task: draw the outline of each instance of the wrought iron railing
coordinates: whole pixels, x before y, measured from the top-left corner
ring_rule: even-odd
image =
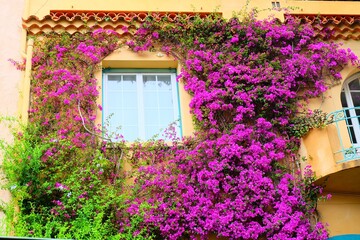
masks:
[[[344,108],[340,110],[331,113],[327,115],[328,122],[335,124],[337,130],[337,134],[339,138],[340,148],[338,151],[334,152],[335,155],[341,154],[340,160],[336,161],[339,163],[345,162],[357,159],[360,159],[360,138],[356,138],[355,132],[359,129],[360,118],[360,114],[356,114],[358,112],[360,113],[360,107],[353,107],[351,108]],[[348,144],[344,145],[344,141],[345,135],[341,134],[341,130],[340,125],[345,124],[348,134],[347,136],[350,140],[350,148]],[[360,135],[360,131],[358,134]]]

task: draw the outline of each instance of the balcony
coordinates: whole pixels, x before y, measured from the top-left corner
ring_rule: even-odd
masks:
[[[340,110],[328,114],[327,118],[336,128],[338,138],[338,142],[334,145],[339,149],[334,151],[334,156],[337,163],[341,163],[350,161],[355,160],[360,158],[360,126],[359,122],[360,112],[360,107],[353,107],[351,108],[344,108]],[[347,129],[344,134],[344,128]]]
[[[306,157],[307,161],[303,165],[311,165],[317,177],[315,184],[324,187],[323,191],[325,195],[330,193],[332,197],[330,200],[318,202],[318,209],[320,220],[329,224],[330,235],[335,239],[359,239],[359,235],[354,234],[360,234],[358,224],[360,216],[360,141],[357,141],[357,131],[360,114],[360,107],[346,108],[328,114],[327,117],[331,123],[324,128],[312,129],[302,140],[301,154]]]
[[[360,173],[360,111],[360,107],[356,107],[352,108],[346,108],[330,113],[327,117],[331,123],[324,128],[312,129],[303,139],[300,154],[306,157],[307,160],[305,165],[311,165],[318,178],[325,178],[330,175],[339,174],[341,171],[343,175],[345,170],[352,170]],[[360,191],[360,185],[353,189],[347,189],[351,191]],[[360,183],[360,174],[358,178]]]

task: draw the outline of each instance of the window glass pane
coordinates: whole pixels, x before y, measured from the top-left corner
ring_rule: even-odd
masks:
[[[115,109],[115,112],[114,109],[109,109],[109,115],[104,119],[110,123],[110,130],[115,132],[116,128],[121,127],[120,124],[122,121],[122,117],[119,113],[118,115],[117,111],[119,109]]]
[[[157,108],[153,109],[145,109],[144,112],[144,120],[145,124],[152,125],[158,125],[159,123],[159,119],[158,112]]]
[[[137,87],[136,80],[136,75],[124,75],[123,78],[123,90],[126,91],[136,91]]]
[[[161,91],[172,91],[171,76],[169,75],[159,75],[158,78],[158,89]]]
[[[355,109],[355,112],[356,116],[360,116],[360,109]]]
[[[157,125],[145,125],[145,138],[148,139],[155,137],[156,139],[161,138],[162,133],[163,131],[159,130],[162,128]]]
[[[353,127],[348,127],[349,132],[350,130],[350,135],[352,139],[351,138],[352,142],[353,143],[357,143],[354,131]]]
[[[122,108],[123,107],[122,100],[122,94],[118,92],[108,92],[107,95],[107,101],[108,107]]]
[[[359,79],[356,79],[352,81],[348,84],[350,90],[360,90],[360,88]]]
[[[160,125],[166,127],[164,128],[168,127],[169,124],[176,120],[175,118],[174,120],[174,114],[173,109],[161,109],[159,115],[160,113],[160,122],[159,120]]]
[[[347,117],[346,121],[347,125],[352,125],[352,119],[351,121],[350,111],[349,110],[345,110],[345,116]]]
[[[342,107],[348,107],[347,101],[346,100],[344,91],[342,91],[341,94],[341,99]]]
[[[132,141],[133,141],[139,138],[138,126],[132,125],[134,126],[124,125],[121,130],[121,134],[124,136],[125,140]]]
[[[138,110],[136,109],[127,109],[123,111],[123,120],[122,124],[125,125],[137,125],[138,123]]]
[[[143,75],[143,83],[144,91],[152,91],[156,90],[156,76],[154,75]]]
[[[142,93],[145,95],[143,95],[144,101],[144,107],[145,109],[150,108],[158,108],[158,103],[157,92],[150,91],[152,92],[146,92]]]
[[[122,75],[108,75],[108,80],[111,81],[121,81],[122,79]]]
[[[360,92],[351,92],[351,96],[353,103],[354,106],[357,107],[355,106],[360,106]]]
[[[108,91],[119,91],[123,90],[128,91],[136,91],[137,86],[136,83],[136,76],[134,75],[109,75],[108,78]]]
[[[162,108],[173,108],[173,99],[172,92],[160,92],[158,97],[159,99],[159,107]]]
[[[123,98],[123,108],[126,109],[137,109],[138,107],[137,92],[123,92],[122,96]]]
[[[108,75],[108,82],[107,87],[108,85],[109,90],[117,90],[122,89],[121,78],[122,80],[121,75]]]
[[[121,116],[118,114],[109,114],[104,120],[104,125],[107,137],[108,136],[110,136],[115,137],[116,135],[121,134],[121,123],[120,125],[121,120]]]

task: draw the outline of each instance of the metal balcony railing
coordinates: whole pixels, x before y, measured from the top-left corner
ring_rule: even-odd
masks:
[[[327,115],[328,122],[332,122],[336,126],[337,132],[338,138],[339,136],[340,149],[333,154],[337,155],[339,154],[343,156],[339,158],[342,159],[336,162],[339,163],[345,162],[357,159],[360,159],[360,107],[354,107],[350,108],[344,108],[340,110],[331,113]],[[343,130],[344,126],[346,126],[348,134],[347,136],[341,133],[341,124]],[[349,144],[344,144],[345,137],[349,137],[351,146],[349,148]],[[348,139],[345,140],[348,141]]]

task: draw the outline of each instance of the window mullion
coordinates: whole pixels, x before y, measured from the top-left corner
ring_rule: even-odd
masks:
[[[159,124],[155,127],[159,128],[160,126],[160,120],[161,116],[160,111],[160,100],[159,96],[158,75],[155,76],[156,81],[155,84],[156,82],[155,92],[156,92],[157,108],[156,112],[157,118],[157,124]]]
[[[138,97],[138,122],[139,138],[143,140],[145,139],[145,129],[144,110],[144,86],[143,75],[141,74],[136,74],[137,87]]]

